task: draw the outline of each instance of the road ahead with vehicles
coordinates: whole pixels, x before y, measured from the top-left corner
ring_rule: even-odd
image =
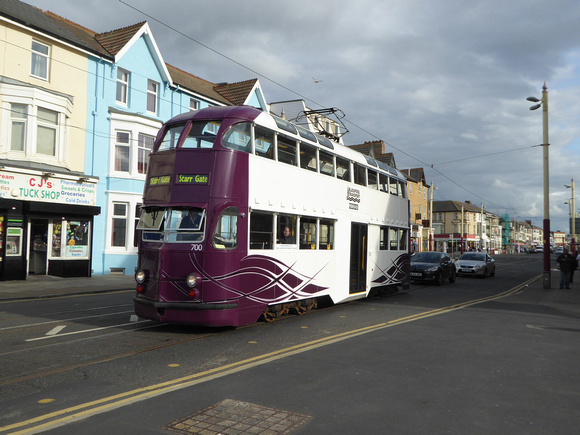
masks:
[[[197,433],[203,428],[211,433],[257,433],[257,427],[276,433],[425,433],[574,433],[577,426],[575,405],[580,398],[580,376],[576,373],[580,350],[576,343],[580,326],[580,281],[570,290],[542,290],[542,258],[534,255],[495,256],[496,275],[485,279],[458,276],[453,284],[416,283],[405,293],[319,308],[302,316],[289,316],[270,323],[261,322],[241,328],[203,328],[160,324],[134,317],[132,306],[133,290],[110,293],[91,293],[47,299],[2,301],[0,309],[0,434],[43,431],[57,434]],[[552,280],[557,283],[558,273],[554,270]]]

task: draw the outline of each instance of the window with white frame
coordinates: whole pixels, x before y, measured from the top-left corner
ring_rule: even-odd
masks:
[[[112,176],[122,178],[129,178],[139,180],[144,180],[147,172],[148,167],[149,155],[152,150],[156,135],[162,124],[158,121],[140,116],[129,116],[123,112],[113,112],[111,114],[111,125],[110,158],[109,162],[110,172]]]
[[[200,110],[199,109],[199,101],[193,98],[190,98],[190,111]]]
[[[50,164],[59,164],[67,159],[67,143],[69,118],[72,111],[72,98],[61,94],[54,94],[49,91],[37,87],[0,83],[0,94],[2,98],[0,108],[6,116],[0,117],[0,153],[19,159],[28,159],[38,162]]]
[[[58,134],[58,114],[57,112],[39,107],[37,111],[37,130],[36,153],[51,156],[56,156],[56,146]]]
[[[119,103],[124,105],[128,105],[128,100],[129,80],[130,74],[128,71],[118,68],[117,72],[116,101]]]
[[[23,152],[25,151],[26,139],[27,115],[28,109],[26,105],[20,104],[10,104],[11,135],[10,142],[10,151],[16,151]]]
[[[111,232],[111,247],[127,247],[127,236],[128,214],[129,204],[122,202],[112,202],[112,209]]]
[[[157,112],[158,89],[159,85],[158,83],[148,79],[147,90],[147,112],[149,113],[156,114]]]
[[[148,165],[149,155],[152,150],[155,138],[154,136],[139,133],[138,138],[137,172],[140,174],[146,174]]]
[[[48,80],[49,76],[49,66],[50,46],[42,43],[38,41],[33,40],[31,48],[31,67],[30,74],[35,77],[40,78],[44,80]]]
[[[130,153],[131,149],[130,144],[131,135],[130,132],[124,131],[115,131],[115,151],[114,170],[117,172],[130,172]]]

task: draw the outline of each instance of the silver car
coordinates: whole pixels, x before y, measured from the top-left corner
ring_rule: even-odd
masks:
[[[456,267],[457,275],[472,276],[478,276],[484,278],[488,276],[495,276],[495,261],[489,254],[482,252],[467,252],[460,256],[456,263]]]

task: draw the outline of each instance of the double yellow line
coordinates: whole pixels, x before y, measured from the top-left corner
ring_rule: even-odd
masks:
[[[289,356],[385,328],[438,315],[487,301],[504,297],[516,293],[542,276],[538,276],[514,288],[500,294],[449,306],[350,331],[296,345],[215,368],[169,381],[133,390],[74,406],[0,428],[0,433],[12,431],[12,434],[36,433],[41,431],[56,428],[95,415],[174,391],[274,361]]]

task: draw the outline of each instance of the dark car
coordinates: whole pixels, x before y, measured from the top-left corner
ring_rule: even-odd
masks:
[[[410,274],[411,280],[418,281],[431,281],[438,285],[443,284],[444,280],[448,279],[450,283],[455,282],[456,274],[455,264],[448,254],[440,252],[418,252],[411,257]]]
[[[495,276],[495,261],[490,255],[484,252],[468,252],[461,255],[457,262],[457,275],[465,275],[478,276],[484,278],[488,276]]]

